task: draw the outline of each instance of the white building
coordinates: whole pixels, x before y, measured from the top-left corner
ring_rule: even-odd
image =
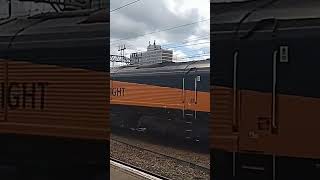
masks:
[[[147,50],[146,52],[134,53],[130,54],[131,64],[151,64],[167,62],[172,62],[173,58],[173,52],[172,50],[168,50],[162,49],[160,45],[156,45],[154,41],[154,43],[152,46],[150,43],[149,41],[149,47],[148,45]]]

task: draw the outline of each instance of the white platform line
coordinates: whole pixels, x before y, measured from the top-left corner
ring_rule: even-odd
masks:
[[[151,175],[138,170],[122,164],[114,161],[110,160],[110,164],[125,170],[128,171],[132,173],[148,179],[151,180],[161,180],[161,179]]]

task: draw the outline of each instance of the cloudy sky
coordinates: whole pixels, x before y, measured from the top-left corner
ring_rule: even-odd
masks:
[[[120,45],[126,44],[126,56],[129,56],[133,52],[138,52],[145,51],[149,41],[153,43],[156,39],[156,43],[167,49],[173,49],[174,53],[174,59],[177,61],[204,59],[209,57],[210,49],[210,43],[209,39],[210,29],[210,0],[140,0],[140,1],[129,6],[120,9],[116,11],[111,12],[110,16],[111,20],[110,29],[111,38],[110,43],[110,54],[119,54],[118,49]],[[110,10],[115,9],[131,2],[134,0],[110,0]],[[173,27],[189,24],[194,22],[194,24],[166,31],[158,32],[165,29],[169,29]]]

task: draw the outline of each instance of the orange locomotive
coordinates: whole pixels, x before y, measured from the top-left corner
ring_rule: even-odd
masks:
[[[139,130],[145,130],[150,132],[154,132],[171,137],[180,137],[198,141],[202,140],[207,142],[208,132],[207,126],[210,108],[209,81],[209,59],[197,62],[173,63],[168,63],[140,66],[130,66],[111,69],[111,77],[110,88],[112,124],[117,127],[124,127]]]
[[[108,101],[108,89],[109,73],[105,65],[106,59],[107,29],[109,22],[106,9],[96,10],[88,10],[53,13],[44,13],[25,18],[16,18],[4,19],[0,21],[0,140],[1,144],[0,153],[0,166],[7,166],[7,172],[0,171],[0,178],[5,174],[11,172],[15,176],[20,175],[24,178],[41,174],[54,177],[60,172],[62,177],[55,177],[59,179],[67,177],[74,179],[77,175],[83,178],[106,173],[108,161],[106,154],[109,150]]]
[[[314,80],[319,76],[319,47],[317,43],[320,37],[319,28],[320,16],[319,11],[320,3],[313,1],[282,1],[252,1],[232,3],[220,3],[212,4],[212,21],[213,51],[211,91],[212,99],[212,117],[210,122],[212,159],[213,169],[212,176],[216,179],[231,179],[236,178],[245,179],[249,178],[275,180],[305,178],[319,179],[320,147],[316,140],[319,135],[319,115],[318,110],[320,106],[319,93],[320,87]]]

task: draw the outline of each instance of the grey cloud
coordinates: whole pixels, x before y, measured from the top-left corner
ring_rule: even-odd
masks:
[[[164,1],[142,0],[137,3],[119,10],[111,14],[111,34],[112,38],[120,39],[129,37],[133,37],[150,32],[168,28],[194,22],[199,20],[199,13],[197,9],[192,9],[182,14],[177,15],[171,12],[167,7]],[[185,39],[189,36],[194,32],[196,32],[197,27],[196,25],[186,26],[187,27],[180,28],[157,34],[159,38],[163,38],[169,41],[178,41],[182,39]],[[112,0],[111,3],[112,6],[111,9],[118,7],[128,2],[129,1],[117,0]]]

